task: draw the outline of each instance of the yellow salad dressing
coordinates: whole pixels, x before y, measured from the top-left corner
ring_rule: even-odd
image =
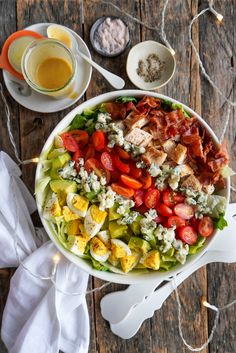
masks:
[[[50,57],[44,60],[38,65],[36,73],[36,80],[41,87],[47,89],[58,89],[64,86],[69,80],[72,75],[72,68],[70,64],[65,60],[61,58],[57,57]]]

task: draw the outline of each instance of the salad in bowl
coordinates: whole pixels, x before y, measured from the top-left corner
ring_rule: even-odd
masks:
[[[122,282],[122,276],[131,278],[130,283],[135,282],[136,278],[171,275],[198,257],[207,247],[215,236],[216,231],[228,225],[224,218],[229,196],[229,184],[227,179],[229,158],[225,146],[220,146],[213,132],[203,120],[194,112],[180,103],[162,95],[138,91],[120,91],[106,94],[95,98],[81,105],[62,120],[51,134],[42,151],[36,175],[36,199],[42,221],[49,235],[67,257],[89,272],[101,278]]]

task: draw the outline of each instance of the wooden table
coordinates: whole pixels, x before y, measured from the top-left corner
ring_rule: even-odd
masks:
[[[170,0],[166,16],[166,33],[176,52],[177,67],[174,77],[169,84],[159,91],[185,103],[202,115],[219,136],[223,128],[227,107],[225,102],[200,75],[196,59],[188,40],[188,26],[192,17],[200,10],[207,6],[207,2],[202,0]],[[97,18],[104,15],[120,15],[116,10],[96,0],[0,0],[0,39],[1,47],[9,35],[17,30],[38,22],[52,22],[62,24],[76,31],[87,43],[95,61],[114,72],[121,75],[126,81],[126,88],[134,88],[127,77],[125,69],[127,52],[117,58],[107,59],[96,54],[91,47],[89,40],[89,29]],[[127,353],[131,352],[154,353],[177,353],[189,351],[183,346],[178,333],[177,310],[175,296],[171,296],[153,318],[145,322],[138,333],[133,339],[126,341],[114,336],[101,316],[99,307],[100,299],[108,292],[123,288],[123,286],[114,284],[95,294],[88,297],[91,327],[91,336],[90,353]],[[209,301],[218,305],[223,305],[236,297],[236,265],[213,264],[200,270],[185,282],[180,288],[180,297],[183,304],[183,319],[185,336],[192,345],[199,345],[205,341],[213,323],[213,315],[200,305],[200,296],[206,295]],[[212,15],[206,14],[193,28],[193,39],[207,70],[229,99],[236,98],[235,75],[235,66],[236,28],[234,24],[236,20],[236,0],[217,0],[214,7],[224,15],[224,22],[220,25]],[[41,114],[30,111],[18,105],[10,96],[4,85],[4,91],[11,109],[11,117],[14,134],[22,160],[38,156],[45,141],[54,127],[74,106],[64,111],[53,114]],[[235,327],[233,327],[236,311],[234,307],[222,314],[217,332],[208,349],[202,352],[218,352],[231,353],[236,352]],[[164,0],[137,0],[123,1],[113,0],[113,3],[149,24],[154,25],[160,30],[161,12]],[[76,104],[102,93],[113,90],[110,85],[94,70],[90,85],[84,97]],[[149,39],[160,41],[160,34],[149,30],[125,18],[129,24],[133,45],[141,41]],[[232,160],[231,164],[236,170],[236,114],[232,111],[230,124],[227,133],[228,145]],[[0,147],[14,158],[13,151],[7,135],[6,120],[2,100],[0,100],[0,132],[1,136]],[[13,269],[2,269],[0,273],[0,305],[2,314],[8,290],[10,277],[13,273]],[[22,168],[23,180],[33,193],[35,165],[27,165]],[[91,277],[90,286],[100,286],[103,282]],[[3,343],[0,343],[0,352],[6,352]],[[236,200],[236,195],[232,195],[232,200]],[[38,126],[29,133],[33,126]],[[236,186],[236,178],[232,179]]]

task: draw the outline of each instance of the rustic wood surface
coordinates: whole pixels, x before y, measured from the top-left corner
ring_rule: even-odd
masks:
[[[223,98],[218,95],[201,75],[195,57],[188,40],[188,26],[191,19],[197,12],[207,6],[207,0],[170,0],[166,15],[166,33],[176,52],[177,67],[174,77],[169,84],[159,91],[188,104],[206,119],[218,135],[222,132],[227,106]],[[127,52],[116,58],[110,59],[103,58],[94,52],[89,41],[89,30],[94,21],[99,17],[105,15],[120,15],[117,11],[100,1],[92,0],[0,0],[0,47],[12,32],[37,22],[52,22],[61,24],[73,29],[84,38],[95,61],[114,72],[121,75],[126,81],[126,88],[134,88],[127,77],[125,67]],[[123,340],[112,334],[107,323],[101,317],[99,304],[100,300],[106,293],[123,288],[124,286],[114,284],[103,290],[87,297],[91,326],[91,336],[90,353],[129,353],[133,352],[154,353],[179,353],[188,351],[181,342],[178,332],[177,309],[174,295],[169,298],[163,306],[152,318],[144,323],[136,336],[128,341]],[[212,326],[214,317],[199,305],[202,294],[208,297],[209,301],[221,306],[236,297],[236,265],[212,264],[200,270],[181,285],[179,291],[184,313],[183,319],[185,336],[192,345],[200,345],[205,340]],[[200,53],[207,70],[226,95],[232,99],[236,98],[235,80],[236,16],[236,0],[217,0],[214,7],[225,16],[223,24],[219,24],[212,15],[206,14],[193,29],[193,40]],[[32,112],[18,105],[8,93],[1,77],[5,95],[10,106],[14,135],[22,160],[38,156],[43,145],[52,129],[74,106],[62,112],[51,114],[43,114]],[[113,0],[113,3],[149,24],[157,26],[158,32],[151,31],[124,17],[130,28],[132,45],[144,40],[151,39],[160,41],[159,31],[164,0]],[[235,324],[236,309],[234,307],[222,314],[216,334],[211,344],[202,352],[217,353],[236,353]],[[94,70],[89,88],[80,102],[112,89],[109,84]],[[230,126],[227,131],[227,137],[232,167],[236,169],[236,112],[232,109]],[[13,269],[1,269],[0,274],[0,317],[4,309]],[[3,104],[0,99],[0,149],[5,151],[15,158],[7,135],[5,114]],[[27,165],[22,170],[23,180],[33,193],[35,166]],[[100,286],[103,282],[91,277],[89,287]],[[6,352],[4,344],[0,341],[0,353]],[[26,133],[34,125],[38,126],[30,133]],[[236,201],[236,195],[232,195],[232,201]],[[236,178],[231,179],[236,186]]]

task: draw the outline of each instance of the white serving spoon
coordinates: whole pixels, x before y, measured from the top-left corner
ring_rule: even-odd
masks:
[[[159,280],[153,281],[153,280],[143,284],[138,284],[130,285],[127,289],[115,292],[110,293],[104,296],[101,301],[100,304],[101,309],[101,313],[104,319],[110,322],[110,324],[116,324],[123,320],[128,316],[130,312],[136,305],[144,300],[146,296],[153,292],[160,284],[163,280]],[[119,305],[116,304],[119,303]]]
[[[77,42],[72,34],[62,26],[53,24],[54,25],[50,25],[47,29],[47,34],[49,38],[57,39],[61,41],[71,49],[79,56],[86,61],[93,67],[102,74],[103,77],[116,89],[122,89],[125,85],[125,81],[119,76],[118,76],[103,68],[85,55],[80,50]]]
[[[155,311],[161,308],[164,302],[170,295],[174,290],[174,284],[172,280],[153,293],[148,296],[144,301],[140,303],[130,311],[129,315],[123,320],[118,323],[114,324],[111,323],[110,326],[113,333],[124,339],[129,339],[135,335],[145,320],[152,317],[154,315]],[[220,262],[231,263],[236,262],[236,250],[227,252],[219,251],[210,251],[205,253],[189,270],[185,271],[180,274],[176,276],[175,285],[178,286],[187,278],[193,273],[201,267],[213,262]]]

